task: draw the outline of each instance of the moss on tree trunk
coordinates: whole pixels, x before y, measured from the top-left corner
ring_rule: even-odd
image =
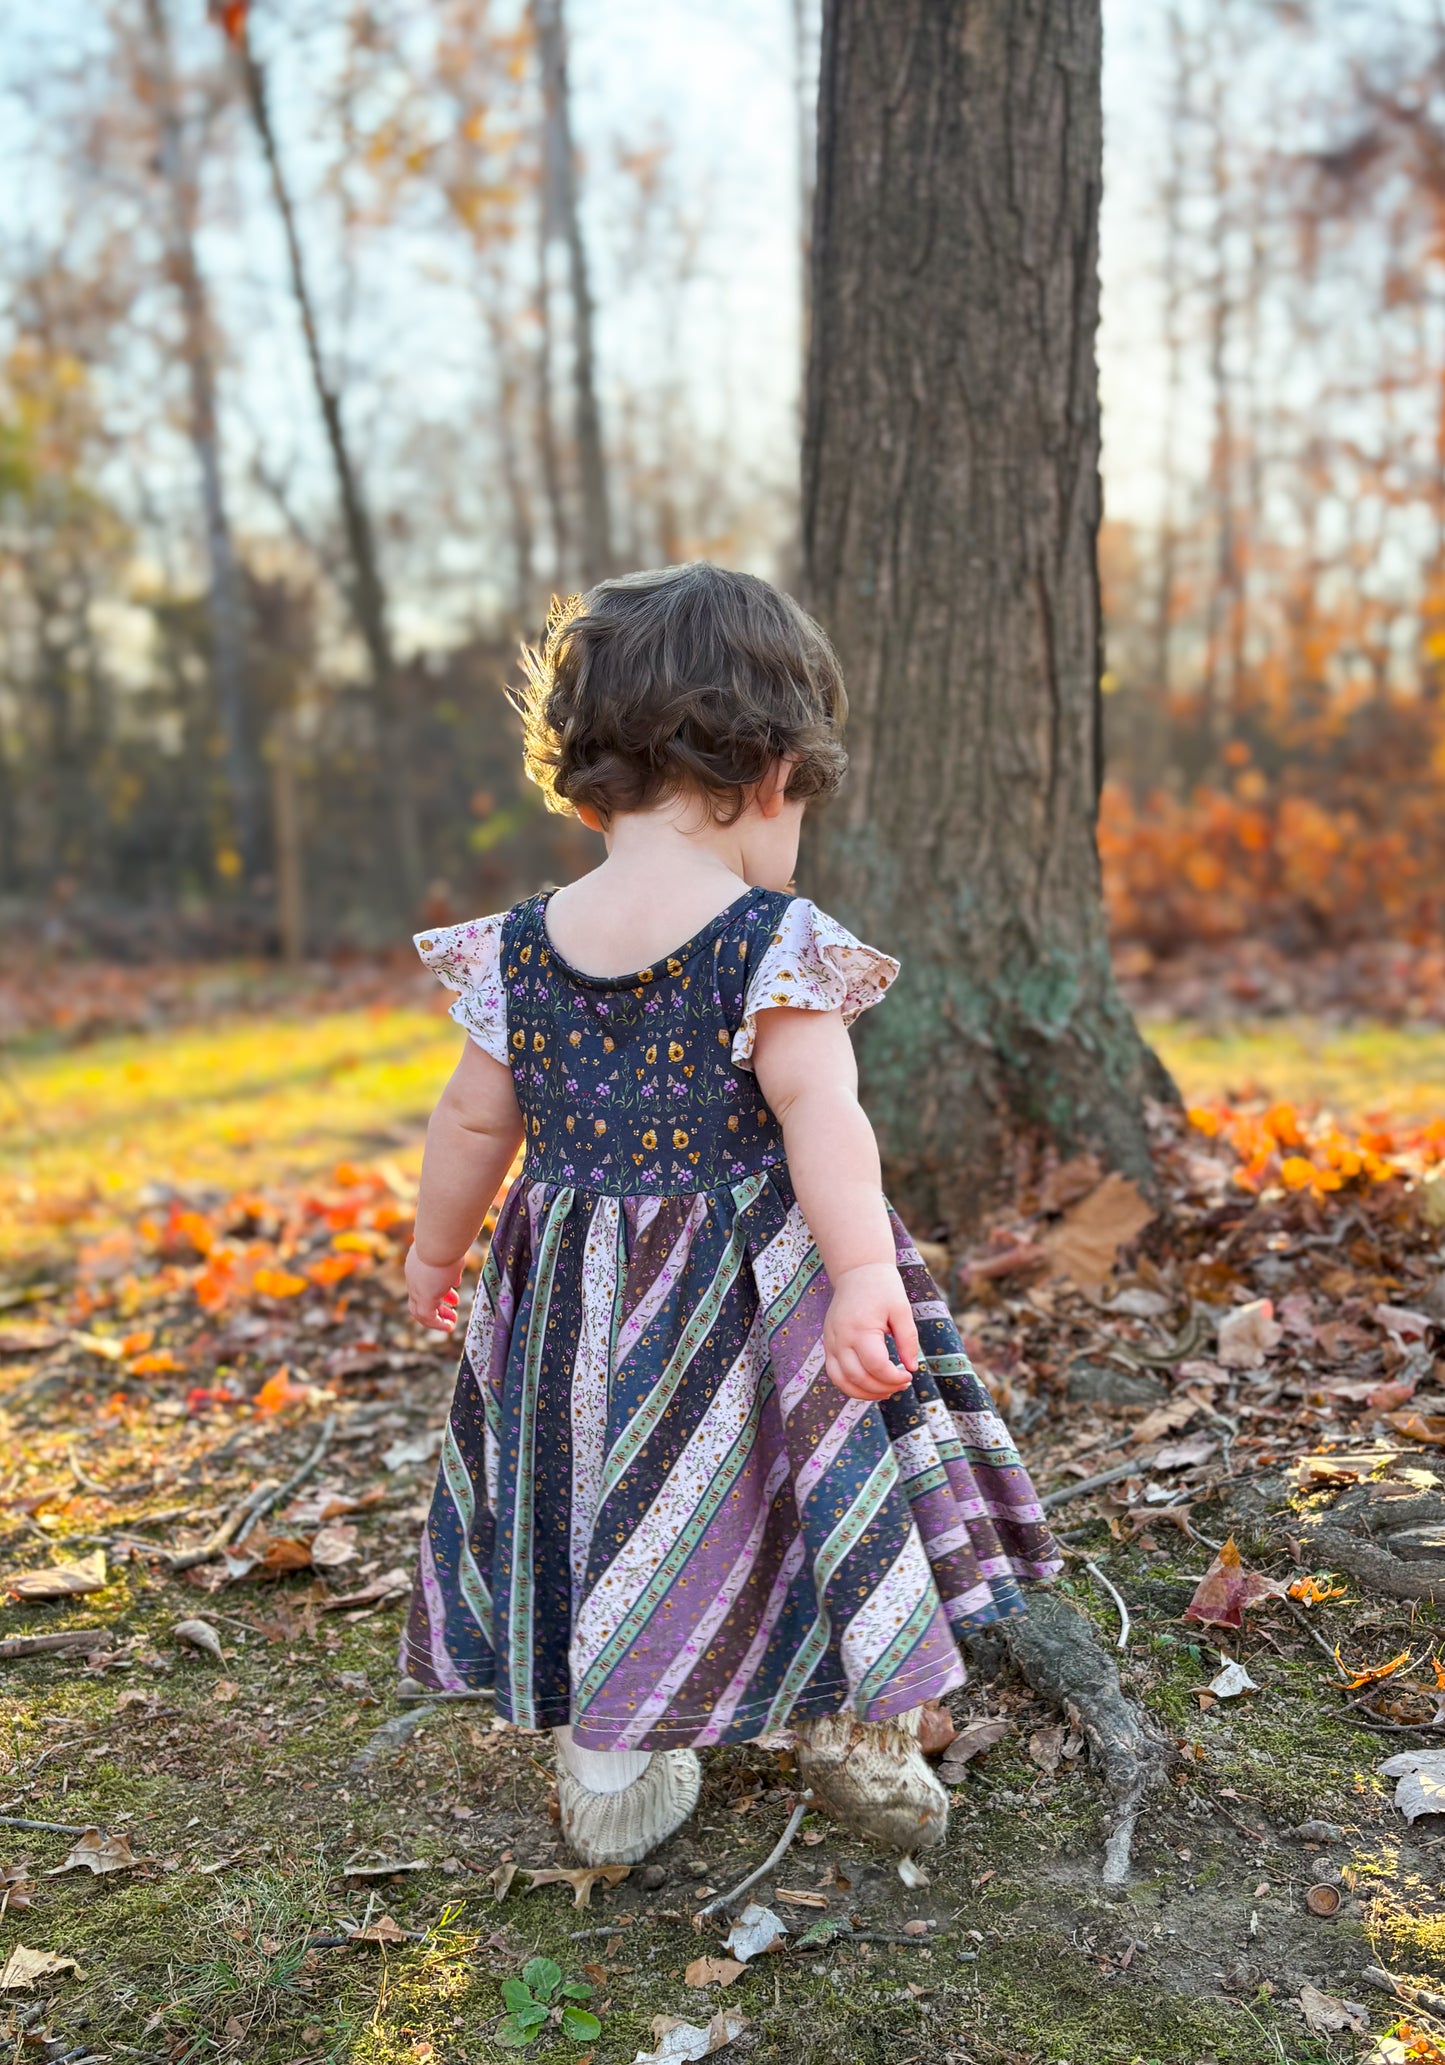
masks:
[[[859,1026],[860,1059],[892,1189],[919,1229],[965,1226],[1006,1173],[1019,1131],[1040,1129],[1066,1149],[1091,1144],[1127,1173],[1148,1173],[1142,1098],[1172,1088],[1136,1030],[1111,977],[1095,835],[1101,766],[1097,325],[1101,148],[1099,0],[826,0],[804,477],[804,541],[808,600],[837,642],[850,689],[852,774],[843,796],[811,827],[804,866],[807,890],[905,965],[893,999]]]

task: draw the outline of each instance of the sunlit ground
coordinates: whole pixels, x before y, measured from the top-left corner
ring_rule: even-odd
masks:
[[[101,1040],[72,1049],[13,1059],[0,1079],[0,1269],[45,1252],[54,1244],[56,1225],[98,1224],[153,1185],[234,1190],[307,1179],[347,1157],[390,1158],[410,1172],[419,1162],[421,1129],[460,1048],[461,1035],[445,1017],[417,1010],[380,1009],[293,1018],[255,1019]]]
[[[380,1008],[194,1026],[15,1056],[0,1075],[0,1266],[7,1275],[53,1250],[59,1230],[98,1229],[152,1185],[227,1191],[308,1179],[344,1158],[391,1158],[409,1173],[418,1165],[421,1128],[459,1048],[460,1035],[444,1016],[423,1010]],[[1445,1112],[1445,1032],[1376,1027],[1340,1030],[1299,1022],[1270,1021],[1216,1035],[1187,1024],[1150,1022],[1145,1029],[1191,1103],[1222,1095],[1261,1095],[1324,1105],[1345,1121],[1388,1109],[1397,1119],[1423,1121]]]
[[[1369,1025],[1345,1029],[1297,1019],[1260,1021],[1213,1034],[1192,1023],[1145,1021],[1143,1029],[1190,1104],[1222,1096],[1245,1098],[1262,1094],[1302,1105],[1318,1104],[1345,1122],[1388,1111],[1400,1123],[1424,1123],[1445,1113],[1445,1031]]]

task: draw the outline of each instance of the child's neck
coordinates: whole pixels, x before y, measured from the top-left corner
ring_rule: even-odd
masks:
[[[546,928],[560,956],[585,973],[606,977],[630,973],[666,956],[735,902],[748,886],[745,822],[722,827],[703,817],[697,805],[678,801],[650,810],[620,815],[609,826],[607,858],[596,869],[551,898]]]

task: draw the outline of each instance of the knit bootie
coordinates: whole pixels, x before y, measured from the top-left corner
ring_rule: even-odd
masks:
[[[591,1792],[558,1757],[556,1772],[562,1831],[570,1847],[589,1865],[636,1864],[681,1827],[695,1809],[701,1785],[701,1767],[696,1753],[689,1749],[656,1750],[643,1774],[620,1791]]]
[[[850,1714],[802,1719],[794,1723],[798,1774],[825,1808],[848,1827],[903,1856],[940,1845],[946,1838],[950,1797],[918,1748],[920,1715],[917,1709],[881,1723],[863,1723]]]

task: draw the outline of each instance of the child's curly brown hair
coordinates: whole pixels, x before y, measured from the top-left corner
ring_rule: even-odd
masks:
[[[525,768],[555,811],[591,807],[603,822],[690,790],[703,796],[716,822],[732,823],[777,758],[791,759],[787,796],[818,799],[836,791],[848,763],[839,735],[847,708],[838,659],[821,628],[789,597],[757,577],[700,562],[613,578],[552,608],[541,650],[523,647],[524,684],[510,695],[523,720]]]

